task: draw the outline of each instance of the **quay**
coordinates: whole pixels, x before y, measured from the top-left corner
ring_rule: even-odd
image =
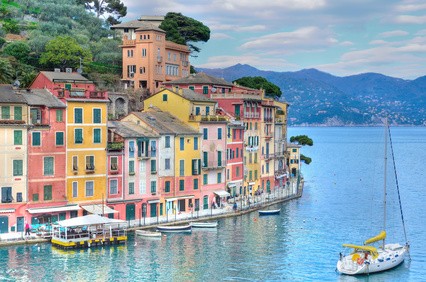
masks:
[[[297,179],[291,179],[290,184],[269,194],[265,193],[252,197],[252,199],[245,198],[236,199],[237,209],[233,209],[234,205],[234,201],[230,200],[229,203],[225,204],[220,207],[188,213],[176,214],[172,217],[168,216],[160,216],[153,218],[143,218],[127,221],[121,227],[125,226],[127,232],[143,229],[152,229],[159,225],[171,225],[201,221],[240,216],[267,207],[302,197],[304,185],[304,180],[302,177],[299,182]],[[73,238],[73,233],[69,239],[67,236],[68,243],[61,242],[65,240],[51,240],[54,239],[40,237],[35,234],[25,237],[23,232],[15,232],[4,234],[0,234],[0,247],[4,246],[26,244],[33,244],[49,242],[51,241],[53,245],[62,248],[68,248],[87,247],[99,245],[110,245],[114,244],[125,243],[127,239],[127,234],[123,233],[117,233],[116,237],[112,233],[105,235],[108,230],[100,231],[95,237],[88,235],[84,237]],[[68,241],[72,237],[71,243]]]

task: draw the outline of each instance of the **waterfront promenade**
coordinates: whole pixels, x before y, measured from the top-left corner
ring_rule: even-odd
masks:
[[[129,231],[140,229],[148,229],[155,228],[158,224],[165,225],[181,224],[193,221],[206,221],[220,218],[238,216],[244,214],[279,203],[298,198],[302,196],[304,183],[303,177],[299,182],[297,178],[291,178],[284,187],[276,189],[271,193],[263,193],[259,195],[251,197],[245,197],[231,198],[219,207],[183,213],[177,213],[153,217],[139,218],[127,221],[127,226]],[[11,233],[0,234],[0,246],[23,244],[33,244],[50,241],[51,240],[40,237],[33,233],[29,236],[24,236],[24,232],[9,232]],[[237,205],[234,210],[234,200]]]

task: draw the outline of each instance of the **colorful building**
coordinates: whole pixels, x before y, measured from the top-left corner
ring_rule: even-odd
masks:
[[[126,87],[139,89],[148,94],[156,93],[160,88],[163,82],[168,81],[187,76],[190,72],[190,66],[189,59],[190,51],[188,46],[174,43],[166,40],[166,32],[158,27],[158,21],[153,22],[152,20],[139,20],[127,22],[112,26],[111,29],[116,30],[123,35],[122,48],[123,67],[122,80]]]
[[[31,85],[30,89],[41,89],[46,88],[63,102],[67,107],[65,119],[66,127],[66,154],[67,158],[66,169],[66,188],[66,198],[68,202],[82,205],[82,207],[102,204],[106,197],[107,177],[107,158],[106,154],[107,140],[107,111],[108,97],[106,91],[97,91],[94,83],[77,73],[74,73],[69,70],[62,72],[58,70],[53,72],[41,71]],[[78,216],[78,211],[71,211],[70,217]],[[83,214],[87,213],[86,209]]]
[[[0,186],[1,192],[0,215],[0,233],[7,233],[11,231],[23,231],[24,229],[26,203],[29,197],[27,189],[28,173],[27,165],[28,159],[28,140],[27,135],[29,116],[28,106],[23,95],[14,90],[11,85],[0,85]]]

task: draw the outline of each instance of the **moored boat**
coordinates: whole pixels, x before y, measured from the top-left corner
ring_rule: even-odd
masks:
[[[280,213],[280,209],[276,209],[272,210],[261,210],[257,211],[259,212],[259,215],[275,215]]]
[[[191,226],[194,228],[216,228],[218,226],[218,222],[216,221],[214,222],[191,222]]]
[[[140,230],[136,230],[135,233],[137,235],[144,237],[157,238],[162,236],[161,232],[155,231]]]
[[[164,232],[191,232],[192,230],[192,226],[188,224],[186,225],[169,225],[171,226],[161,225],[157,226],[157,231]]]

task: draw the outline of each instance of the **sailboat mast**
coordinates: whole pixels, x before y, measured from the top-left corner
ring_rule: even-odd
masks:
[[[385,137],[384,144],[385,144],[384,149],[384,196],[383,201],[384,215],[383,220],[384,218],[383,225],[383,230],[386,231],[386,211],[387,201],[386,197],[387,191],[386,192],[387,182],[387,155],[388,131],[388,120],[386,117],[385,122],[385,134],[384,139]],[[383,250],[385,246],[385,237],[383,240]]]

